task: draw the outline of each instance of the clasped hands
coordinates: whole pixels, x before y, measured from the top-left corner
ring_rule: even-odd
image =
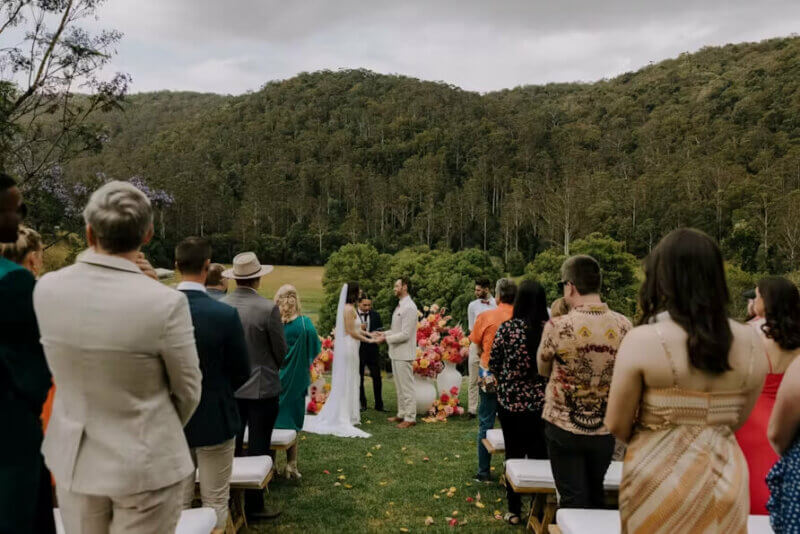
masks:
[[[381,332],[372,332],[365,335],[370,339],[369,343],[380,344],[386,342],[386,337],[385,333]]]

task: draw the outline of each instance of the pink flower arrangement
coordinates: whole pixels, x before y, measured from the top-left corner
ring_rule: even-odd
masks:
[[[327,399],[330,389],[330,384],[325,381],[324,373],[330,371],[332,364],[334,355],[333,351],[334,345],[333,333],[327,337],[322,339],[322,347],[320,352],[311,363],[310,370],[310,376],[312,384],[309,389],[309,394],[310,400],[307,406],[307,413],[316,414],[320,412]]]
[[[442,393],[429,410],[429,417],[424,420],[427,422],[445,422],[449,416],[456,415],[464,415],[464,408],[460,406],[458,397],[459,391],[459,387],[452,387],[449,393]]]
[[[412,368],[417,375],[434,378],[444,369],[444,361],[458,364],[465,360],[468,355],[469,340],[460,326],[448,326],[453,317],[446,315],[446,309],[435,304],[420,311],[417,333],[417,356]]]

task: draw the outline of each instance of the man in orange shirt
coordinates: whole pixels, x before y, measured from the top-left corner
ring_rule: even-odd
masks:
[[[488,430],[494,427],[497,409],[496,381],[488,370],[492,344],[496,333],[501,324],[511,319],[513,314],[513,306],[517,291],[517,285],[510,279],[504,278],[497,281],[495,296],[499,307],[495,309],[483,312],[478,316],[470,336],[471,343],[476,345],[480,358],[480,400],[478,408],[479,429],[477,438],[478,458],[478,471],[474,479],[481,482],[490,480],[490,470],[491,456],[482,443]]]

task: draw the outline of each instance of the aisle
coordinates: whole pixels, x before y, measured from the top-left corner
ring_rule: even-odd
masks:
[[[412,532],[452,532],[445,518],[453,517],[466,522],[461,530],[484,531],[502,526],[493,516],[494,509],[505,513],[505,490],[496,484],[484,485],[474,482],[471,477],[476,470],[475,440],[477,419],[453,418],[447,423],[420,424],[408,430],[399,430],[385,420],[392,412],[384,414],[370,409],[363,413],[363,428],[374,435],[369,439],[346,439],[308,434],[301,434],[299,468],[304,477],[299,484],[276,478],[271,484],[268,502],[279,504],[284,513],[276,523],[265,523],[253,532],[344,532],[350,534],[365,532],[400,532],[403,527]],[[387,409],[396,410],[394,383],[384,379],[384,398]],[[483,509],[467,501],[467,497],[475,498],[480,491]],[[502,459],[494,458],[495,474],[502,469]],[[371,384],[366,378],[368,402],[372,407]],[[435,523],[426,528],[425,521],[429,515]],[[278,458],[278,466],[285,464],[285,455]],[[461,401],[466,404],[466,391],[462,390]],[[448,498],[450,488],[457,489]]]

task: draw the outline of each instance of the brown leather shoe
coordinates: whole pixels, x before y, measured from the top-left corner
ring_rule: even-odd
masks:
[[[403,419],[399,417],[394,416],[392,417],[387,418],[387,421],[393,423],[398,423],[403,421]]]
[[[416,425],[416,422],[412,421],[403,421],[403,422],[397,425],[396,428],[401,429],[406,429],[412,427]]]

